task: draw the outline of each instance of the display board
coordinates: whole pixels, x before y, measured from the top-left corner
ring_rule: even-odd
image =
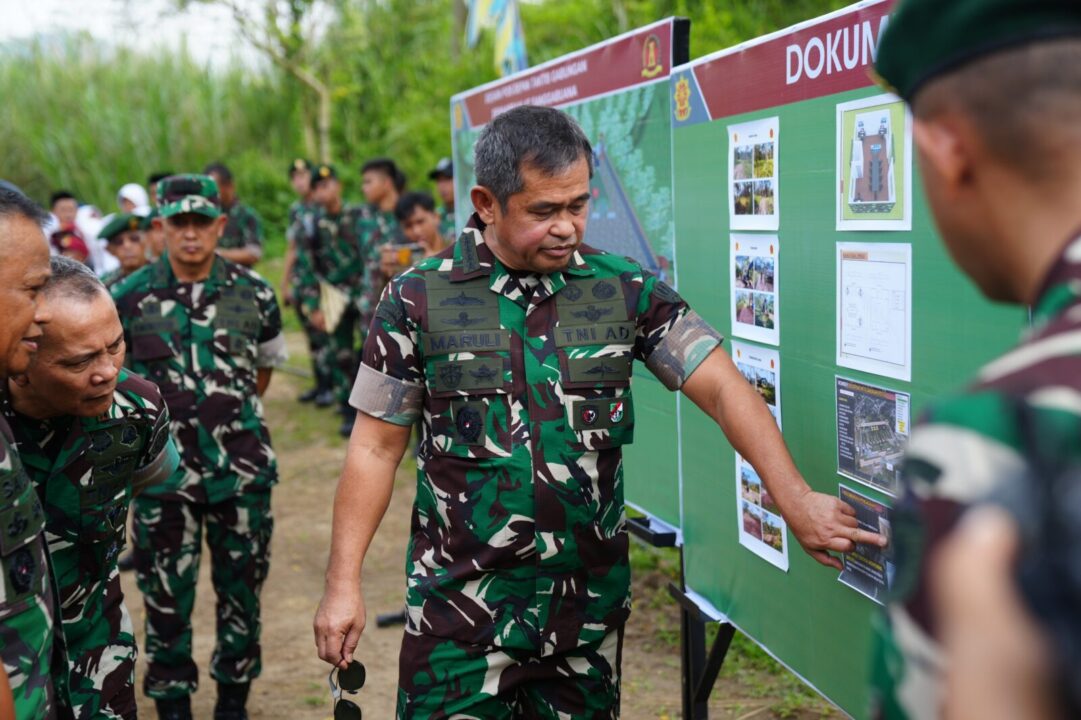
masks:
[[[668,78],[672,67],[688,60],[688,21],[668,19],[455,96],[450,103],[456,196],[465,199],[475,182],[472,150],[481,129],[495,116],[522,103],[559,107],[577,119],[593,145],[591,199],[585,242],[603,250],[636,259],[647,269],[675,285],[676,277],[672,198],[671,121]],[[678,529],[680,521],[677,422],[678,399],[641,367],[632,379],[635,402],[635,443],[624,449],[624,488],[629,503],[662,523]],[[457,226],[463,227],[473,209],[468,200],[457,203]]]
[[[851,503],[863,526],[889,534],[886,508],[894,501],[898,464],[910,424],[929,400],[961,385],[978,366],[1015,343],[1025,313],[986,302],[950,261],[933,227],[912,158],[911,120],[902,102],[872,84],[869,73],[891,3],[863,3],[677,68],[671,78],[676,248],[680,293],[712,324],[725,333],[741,371],[771,405],[796,463],[813,488]],[[690,402],[680,404],[684,561],[686,587],[711,615],[728,619],[849,714],[865,716],[871,618],[893,575],[890,554],[860,547],[840,574],[809,559],[786,527],[757,475],[724,441],[719,429]]]

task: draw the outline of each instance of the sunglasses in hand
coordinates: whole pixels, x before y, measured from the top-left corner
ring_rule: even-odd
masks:
[[[334,720],[362,720],[361,708],[351,700],[342,698],[342,692],[355,693],[363,687],[366,679],[366,671],[364,665],[354,659],[345,669],[333,668],[328,676],[328,680],[334,703]]]

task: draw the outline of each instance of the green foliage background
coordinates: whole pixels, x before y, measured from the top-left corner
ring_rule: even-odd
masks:
[[[233,167],[241,197],[256,207],[267,223],[271,255],[281,251],[285,210],[293,198],[284,171],[291,157],[316,155],[311,139],[315,97],[287,73],[271,65],[260,71],[238,67],[208,70],[182,51],[145,55],[77,35],[62,42],[0,49],[0,177],[14,182],[43,203],[53,189],[65,187],[110,213],[115,207],[115,191],[126,182],[144,183],[148,174],[160,170],[191,171],[219,158]],[[333,88],[333,155],[351,196],[359,196],[359,165],[367,158],[384,154],[395,158],[418,187],[429,186],[426,175],[439,157],[451,155],[448,104],[452,94],[496,78],[490,33],[473,49],[465,48],[451,0],[291,0],[300,12],[324,2],[335,18],[321,39],[305,50],[315,70]],[[693,58],[846,5],[838,0],[546,0],[522,4],[522,16],[531,62],[539,63],[671,15],[690,17]]]

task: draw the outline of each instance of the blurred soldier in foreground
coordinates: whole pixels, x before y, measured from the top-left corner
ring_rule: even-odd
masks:
[[[293,305],[307,340],[315,386],[297,397],[300,402],[313,402],[320,407],[328,407],[334,404],[332,369],[328,349],[329,339],[325,331],[312,326],[307,307],[301,302],[296,285],[296,260],[298,253],[315,253],[318,241],[317,225],[320,206],[315,202],[311,163],[299,157],[289,165],[289,180],[298,198],[289,208],[286,236],[287,244],[283,274],[282,298],[284,302]],[[308,256],[304,261],[309,268],[313,260]]]
[[[1080,518],[1069,496],[1055,496],[1056,479],[1081,460],[1081,213],[1081,4],[1065,0],[902,0],[882,38],[876,64],[877,71],[913,108],[915,142],[926,194],[943,241],[955,261],[989,299],[1031,307],[1033,325],[1019,347],[984,366],[968,389],[935,402],[912,434],[904,467],[905,493],[896,506],[893,524],[898,564],[895,599],[880,630],[875,662],[876,713],[885,717],[1027,718],[1045,715],[1036,706],[1071,699],[1063,717],[1081,715],[1079,604],[1075,600],[1063,614],[1039,612],[1035,617],[1071,650],[1042,660],[1030,621],[999,612],[1012,604],[1019,611],[1017,576],[1030,608],[1040,609],[1050,587],[1081,592],[1076,566]],[[1049,557],[1037,528],[1061,530],[1056,543],[1075,559],[1055,572],[1034,572]],[[998,506],[969,521],[962,518],[969,507],[990,501]],[[943,551],[944,544],[960,550],[968,571],[958,572],[957,553]],[[949,558],[950,573],[935,572],[935,558]]]
[[[57,687],[66,685],[76,719],[137,717],[134,684],[136,650],[131,619],[124,602],[116,560],[123,545],[128,504],[144,487],[166,480],[178,466],[178,456],[169,434],[169,418],[158,387],[122,369],[126,349],[118,313],[104,285],[87,266],[59,256],[51,261],[52,275],[38,298],[50,318],[28,371],[8,379],[8,399],[0,402],[0,411],[13,430],[22,459],[45,510],[48,548],[59,597],[67,667],[59,669]]]
[[[156,701],[160,718],[190,719],[190,695],[198,686],[198,672],[191,654],[191,622],[204,530],[211,553],[211,576],[217,598],[217,639],[209,673],[219,683],[215,720],[243,720],[251,681],[261,673],[259,594],[268,570],[272,527],[271,488],[277,481],[277,467],[259,398],[269,385],[272,369],[286,358],[280,315],[273,289],[256,274],[215,254],[227,218],[220,211],[216,183],[205,175],[180,175],[163,180],[159,187],[160,217],[153,221],[164,228],[168,255],[125,280],[113,290],[134,370],[159,385],[172,418],[171,428],[181,456],[181,466],[167,481],[146,490],[134,502],[137,581],[146,601],[146,651],[149,662],[144,691]]]
[[[758,470],[798,540],[813,558],[834,568],[841,565],[828,551],[852,551],[855,542],[883,543],[880,536],[859,530],[852,510],[837,498],[812,491],[794,466],[769,409],[719,346],[722,338],[669,287],[634,262],[583,245],[590,193],[591,147],[577,123],[558,110],[525,106],[505,112],[486,126],[475,147],[478,184],[472,190],[474,217],[455,245],[392,279],[378,309],[350,401],[360,412],[337,493],[325,594],[313,624],[319,657],[342,668],[351,660],[366,621],[360,581],[364,555],[389,502],[395,472],[416,419],[424,418],[407,571],[407,623],[399,663],[398,718],[473,717],[495,720],[523,717],[618,718],[620,655],[624,625],[630,609],[628,549],[620,449],[633,439],[632,361],[638,359],[671,390],[680,389],[718,423],[733,444]]]
[[[251,207],[237,200],[234,178],[230,169],[223,163],[215,162],[207,165],[203,173],[214,179],[218,186],[222,211],[227,217],[225,229],[218,246],[218,254],[230,261],[249,267],[253,266],[263,257],[264,235],[261,218]]]
[[[148,263],[147,252],[143,234],[145,219],[130,213],[119,213],[100,231],[99,238],[105,241],[107,251],[119,261],[120,265],[117,269],[103,275],[101,279],[106,287],[111,287]]]
[[[6,420],[0,414],[0,532],[5,540],[0,547],[0,569],[4,576],[0,588],[0,659],[8,676],[18,720],[42,720],[61,717],[51,675],[62,659],[54,657],[54,600],[46,558],[43,509],[15,448],[14,436]],[[6,377],[26,371],[42,335],[41,327],[49,320],[44,308],[37,303],[38,293],[49,277],[49,256],[42,229],[47,215],[21,192],[0,187],[0,379],[0,399],[6,402]]]

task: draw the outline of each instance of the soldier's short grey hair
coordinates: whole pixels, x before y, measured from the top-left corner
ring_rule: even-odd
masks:
[[[41,290],[44,295],[61,295],[79,300],[93,300],[100,294],[110,295],[105,286],[95,273],[85,264],[63,256],[52,256],[50,260],[51,275]]]
[[[589,165],[590,178],[593,172],[592,150],[589,140],[572,117],[556,109],[527,105],[517,107],[495,117],[481,132],[474,150],[474,168],[478,184],[490,190],[505,212],[509,197],[523,190],[522,167],[528,165],[547,176],[557,175],[584,158]]]

